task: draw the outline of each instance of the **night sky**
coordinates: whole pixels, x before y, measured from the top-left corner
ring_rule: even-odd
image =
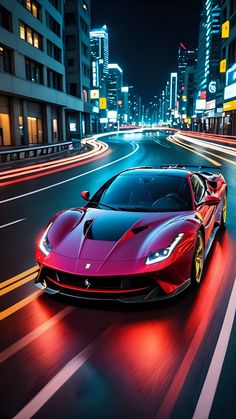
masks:
[[[152,100],[154,95],[159,95],[169,77],[170,72],[177,71],[177,53],[179,42],[183,42],[189,49],[197,47],[201,4],[201,0],[91,0],[91,16],[92,20],[91,24],[92,28],[107,24],[109,35],[109,61],[120,65],[123,70],[123,78],[129,85],[133,85],[144,101]]]

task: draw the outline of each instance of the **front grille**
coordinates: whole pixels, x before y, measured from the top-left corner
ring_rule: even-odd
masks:
[[[123,276],[99,277],[83,276],[71,274],[44,268],[40,276],[46,280],[51,281],[59,286],[67,286],[75,287],[79,289],[90,291],[119,292],[125,292],[135,290],[139,290],[151,288],[155,287],[156,283],[154,279],[148,276],[139,275],[135,276]]]

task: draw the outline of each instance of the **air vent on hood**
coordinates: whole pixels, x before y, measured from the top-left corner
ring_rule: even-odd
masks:
[[[148,226],[141,226],[143,227],[138,227],[134,228],[130,231],[132,231],[132,233],[137,234],[147,229],[148,228],[150,227]]]
[[[87,220],[84,224],[84,235],[86,235],[89,228],[93,220]]]

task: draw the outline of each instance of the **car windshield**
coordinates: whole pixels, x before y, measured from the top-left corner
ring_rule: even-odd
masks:
[[[187,179],[184,177],[160,173],[156,174],[152,173],[145,173],[141,174],[124,172],[126,173],[119,175],[113,180],[104,185],[93,197],[90,206],[94,205],[106,209],[108,205],[113,209],[127,211],[147,211],[152,212],[186,211],[192,209],[192,204],[190,188]]]

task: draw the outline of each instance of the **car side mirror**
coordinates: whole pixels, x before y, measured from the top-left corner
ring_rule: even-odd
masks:
[[[89,201],[89,199],[90,193],[87,191],[82,191],[81,194],[82,198],[87,201]]]
[[[206,196],[205,200],[200,202],[200,203],[197,204],[197,206],[204,205],[212,206],[217,205],[221,202],[221,199],[217,197],[213,196]]]

